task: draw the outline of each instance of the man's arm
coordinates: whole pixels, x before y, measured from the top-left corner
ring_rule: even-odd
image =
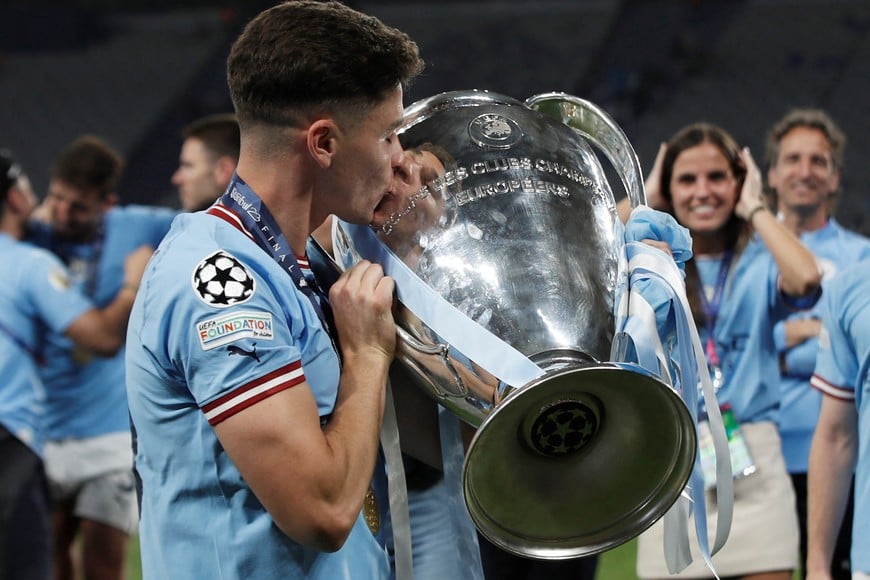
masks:
[[[322,429],[315,399],[306,382],[296,385],[242,411],[215,426],[215,432],[235,465],[283,532],[301,544],[323,551],[335,551],[341,547],[358,517],[375,465],[384,406],[387,372],[394,353],[396,331],[391,312],[393,293],[393,280],[384,276],[380,266],[362,261],[342,275],[329,292],[342,352],[342,369],[336,404],[328,424]]]
[[[114,356],[123,345],[126,335],[127,323],[141,278],[148,261],[153,253],[153,249],[143,245],[127,257],[125,261],[123,285],[112,302],[103,309],[92,308],[77,318],[67,327],[65,334],[77,345],[102,356]]]
[[[834,547],[846,507],[857,450],[857,414],[854,402],[825,395],[823,399],[820,417],[817,425],[810,452],[808,478],[808,553],[806,565],[808,579],[817,580],[830,578],[830,567]]]

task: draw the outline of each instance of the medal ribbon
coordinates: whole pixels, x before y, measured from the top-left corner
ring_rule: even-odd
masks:
[[[331,312],[326,298],[313,276],[310,282],[304,275],[295,255],[275,219],[259,197],[238,175],[234,174],[225,194],[207,212],[241,228],[257,245],[273,258],[291,278],[294,284],[309,300],[328,334],[334,339],[331,322]],[[240,222],[234,223],[233,216]],[[227,216],[226,211],[232,212]]]

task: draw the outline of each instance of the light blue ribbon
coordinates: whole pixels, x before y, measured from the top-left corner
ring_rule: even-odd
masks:
[[[382,265],[385,274],[395,279],[398,299],[443,339],[488,371],[498,369],[506,383],[522,386],[545,372],[523,355],[462,314],[422,282],[400,259],[381,243],[369,228],[335,220],[333,230],[333,250],[340,265],[346,269],[363,258]],[[439,406],[439,432],[445,483],[448,493],[448,509],[457,546],[457,556],[460,566],[469,580],[484,580],[483,571],[476,531],[464,501],[461,480],[464,451],[461,438],[459,418]],[[404,518],[407,514],[407,492],[403,489],[397,489],[399,482],[390,480],[390,505],[398,511],[398,520],[393,520],[395,530],[397,522],[410,535],[410,526]],[[394,532],[394,543],[396,550],[396,571],[398,580],[412,578],[410,544],[399,541]],[[382,429],[382,445],[398,450],[398,438],[384,438]],[[401,461],[395,467],[396,472],[401,470]],[[350,238],[345,240],[342,231]],[[404,481],[404,470],[400,475]]]
[[[454,536],[457,540],[457,560],[466,580],[484,580],[482,564],[476,530],[463,498],[462,481],[462,467],[465,453],[461,437],[460,418],[439,404],[439,430],[442,453],[443,475],[447,492],[447,502]]]
[[[349,256],[353,263],[361,257],[382,266],[386,275],[394,279],[399,300],[444,341],[491,374],[513,387],[518,388],[544,375],[544,371],[523,354],[460,312],[433,289],[421,281],[414,272],[380,241],[369,227],[337,220],[339,228],[345,232],[352,243],[342,239],[341,234],[334,229],[333,239],[335,250],[340,256],[357,253],[357,257]]]
[[[641,282],[653,283],[657,289],[662,290],[673,311],[677,338],[675,363],[678,372],[674,372],[672,385],[687,405],[696,428],[698,419],[698,383],[708,410],[715,454],[717,481],[716,489],[719,512],[713,549],[709,549],[706,520],[706,501],[699,453],[696,459],[687,489],[693,506],[682,496],[665,517],[665,556],[669,571],[676,574],[691,563],[691,554],[688,544],[687,518],[693,511],[700,552],[710,570],[716,575],[711,558],[724,545],[729,533],[733,512],[733,484],[727,438],[712,384],[697,331],[692,318],[681,274],[675,263],[659,250],[638,242],[626,243],[630,294],[627,313],[617,314],[617,329],[630,336],[635,348],[639,363],[647,369],[660,375],[671,385],[670,377],[659,369],[667,366],[667,356],[659,350],[661,346],[655,324],[655,310],[641,293],[634,290]]]

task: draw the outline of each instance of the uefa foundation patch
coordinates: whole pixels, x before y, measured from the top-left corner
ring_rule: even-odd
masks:
[[[203,349],[207,351],[233,342],[245,338],[252,338],[260,340],[273,340],[273,322],[271,313],[258,311],[240,311],[226,314],[196,323],[196,331]]]

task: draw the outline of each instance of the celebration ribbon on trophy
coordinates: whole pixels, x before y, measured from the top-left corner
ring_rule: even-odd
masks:
[[[640,282],[649,281],[662,290],[674,309],[677,336],[676,363],[682,371],[673,376],[680,377],[674,387],[684,400],[697,427],[698,399],[698,381],[706,407],[712,410],[709,419],[715,449],[717,481],[716,489],[719,512],[713,549],[709,548],[706,521],[706,504],[702,471],[698,456],[690,478],[689,491],[694,508],[682,497],[665,516],[665,557],[670,572],[675,573],[686,567],[691,561],[686,524],[689,513],[694,511],[696,532],[702,557],[715,576],[711,558],[724,544],[729,534],[733,510],[733,484],[727,438],[707,365],[698,362],[706,360],[697,330],[692,319],[681,275],[673,261],[666,258],[661,251],[639,242],[627,243],[629,288],[636,288]],[[619,320],[617,328],[632,336],[639,363],[655,373],[662,366],[667,366],[655,328],[655,311],[642,294],[634,289],[630,291],[628,313]],[[669,381],[669,373],[658,372]]]
[[[375,233],[367,226],[352,224],[338,220],[339,227],[348,235],[359,257],[381,264],[386,274],[394,279],[399,301],[407,307],[445,342],[455,348],[484,369],[509,385],[518,388],[544,375],[545,371],[520,352],[459,311],[439,294],[419,279],[415,273],[378,239]],[[339,244],[335,244],[336,250],[341,251]]]
[[[380,242],[372,230],[336,219],[333,234],[334,250],[341,265],[346,269],[361,258],[381,264],[386,275],[395,279],[398,299],[444,340],[463,353],[470,353],[484,370],[503,369],[503,373],[496,373],[508,384],[520,386],[544,374],[543,370],[517,351],[462,314],[425,284],[394,254]],[[461,474],[464,451],[459,430],[459,419],[439,408],[439,428],[445,484],[449,487],[448,501],[452,503],[451,522],[458,544],[457,556],[469,580],[484,580],[476,533],[465,505],[461,500]],[[407,496],[398,483],[390,481],[390,508],[407,511]],[[394,452],[386,456],[388,471],[401,468],[391,456],[398,448],[398,433],[393,434],[382,431],[382,443],[386,451],[390,447]],[[339,229],[344,231],[353,242],[353,246],[343,244],[337,233]],[[400,545],[396,545],[397,578],[400,564],[399,550]],[[395,524],[407,525],[403,513]],[[407,558],[403,568],[407,568],[411,561]],[[492,349],[484,357],[484,349]],[[400,506],[401,501],[400,494],[404,499],[404,506]]]

